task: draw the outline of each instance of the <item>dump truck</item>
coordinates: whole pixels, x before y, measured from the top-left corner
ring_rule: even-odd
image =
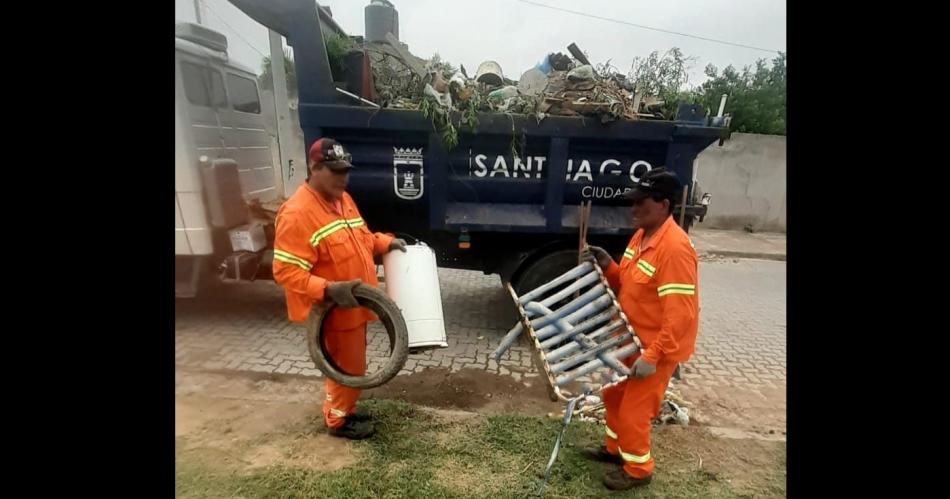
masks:
[[[299,98],[297,109],[306,145],[321,137],[332,137],[348,147],[354,164],[348,189],[371,228],[427,244],[437,252],[439,266],[497,274],[519,291],[532,289],[576,265],[581,202],[592,202],[587,225],[587,242],[604,247],[618,258],[635,229],[628,204],[622,197],[645,172],[661,166],[676,172],[687,187],[686,202],[676,213],[686,230],[705,215],[709,198],[698,191],[694,181],[694,160],[706,147],[729,138],[728,127],[695,105],[681,105],[671,120],[617,120],[605,123],[593,117],[549,116],[539,120],[533,115],[479,113],[473,130],[459,130],[457,146],[448,149],[431,121],[418,110],[382,108],[361,101],[334,81],[316,3],[312,0],[228,0],[261,24],[283,35],[293,50]],[[272,229],[266,248],[254,254],[262,269],[272,260]]]

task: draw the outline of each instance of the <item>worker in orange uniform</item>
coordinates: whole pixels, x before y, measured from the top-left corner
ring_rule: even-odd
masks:
[[[604,477],[604,485],[611,490],[624,490],[650,482],[654,469],[650,443],[652,422],[657,416],[669,381],[678,363],[686,361],[693,352],[698,328],[697,255],[687,235],[676,223],[672,215],[675,198],[681,193],[681,184],[674,173],[658,168],[646,173],[626,197],[632,200],[632,214],[638,229],[628,244],[619,264],[602,248],[592,246],[585,249],[586,257],[596,259],[616,293],[621,307],[642,344],[641,352],[625,361],[633,373],[629,379],[602,392],[606,413],[606,436],[604,445],[582,451],[587,458],[618,465],[607,470]]]
[[[362,283],[373,286],[378,284],[373,257],[396,249],[406,252],[406,241],[388,235],[371,232],[346,189],[349,171],[352,167],[351,157],[339,143],[329,138],[320,138],[311,145],[308,155],[308,178],[282,206],[277,213],[273,272],[275,281],[284,287],[290,321],[301,323],[306,321],[314,304],[332,302],[336,305],[324,322],[324,338],[326,350],[341,369],[349,374],[365,375],[366,323],[376,318],[370,311],[359,306],[352,292],[354,287]],[[355,413],[355,409],[361,390],[344,386],[328,378],[325,383],[326,399],[323,404],[324,419],[331,435],[351,439],[362,439],[371,436],[375,430],[367,415]]]

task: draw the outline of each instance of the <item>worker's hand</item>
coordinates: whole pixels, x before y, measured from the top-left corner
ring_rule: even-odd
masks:
[[[408,252],[406,248],[407,244],[405,240],[400,238],[394,238],[391,242],[389,246],[388,251],[392,251],[398,249],[404,252]]]
[[[335,303],[340,307],[345,308],[359,307],[359,304],[353,294],[353,289],[362,282],[358,279],[340,282],[332,282],[327,285],[325,295],[328,299]]]
[[[656,371],[656,366],[648,362],[641,356],[636,360],[631,369],[633,375],[638,378],[645,378],[655,373]]]
[[[596,246],[585,246],[581,253],[582,258],[590,260],[590,259],[594,259],[600,267],[605,268],[613,261],[612,258],[607,251],[600,247]]]

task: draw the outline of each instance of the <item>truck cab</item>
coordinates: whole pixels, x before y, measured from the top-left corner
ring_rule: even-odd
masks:
[[[260,250],[263,227],[254,225],[248,209],[250,203],[272,201],[278,197],[270,135],[266,132],[265,120],[273,119],[262,107],[256,75],[253,70],[229,60],[226,36],[202,26],[190,23],[177,23],[175,42],[175,219],[176,297],[194,296],[204,280],[210,276],[219,264],[235,254],[232,242],[236,229],[247,254]],[[237,255],[230,260],[249,261]],[[244,267],[246,275],[251,267]]]

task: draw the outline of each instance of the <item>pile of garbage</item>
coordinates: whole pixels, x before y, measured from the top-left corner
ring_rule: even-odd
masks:
[[[494,61],[486,61],[480,64],[475,74],[471,76],[463,66],[455,67],[435,56],[427,61],[412,55],[406,45],[389,33],[384,41],[363,42],[359,47],[352,46],[337,63],[343,66],[346,80],[338,91],[362,105],[380,108],[418,110],[431,120],[447,151],[457,146],[459,129],[474,130],[478,123],[477,113],[500,113],[533,116],[538,123],[550,116],[581,116],[596,117],[603,123],[619,120],[665,119],[660,110],[664,102],[656,97],[643,95],[628,78],[607,63],[595,67],[574,43],[566,47],[571,55],[558,52],[545,55],[538,64],[524,72],[517,81],[506,78],[500,65]]]
[[[634,85],[626,77],[608,64],[595,68],[574,43],[567,47],[572,56],[557,52],[546,55],[536,66],[524,72],[516,82],[507,78],[496,61],[484,61],[472,76],[462,66],[456,68],[436,57],[426,61],[413,56],[396,39],[387,44],[378,42],[367,47],[375,90],[375,102],[384,108],[422,110],[435,114],[494,112],[534,115],[539,122],[548,116],[595,116],[605,123],[610,121],[659,118],[650,108],[663,102],[638,96]]]
[[[684,426],[688,426],[690,421],[688,403],[674,391],[673,380],[671,380],[665,393],[664,401],[661,404],[660,412],[658,416],[654,421],[654,425],[665,424],[678,424]]]
[[[667,388],[663,402],[661,403],[660,412],[653,422],[655,426],[663,424],[677,424],[683,426],[688,426],[690,421],[689,410],[689,402],[685,401],[675,390],[673,386],[673,380],[671,380]],[[605,406],[601,398],[596,395],[588,395],[575,406],[573,417],[585,421],[597,424],[606,424]],[[548,416],[554,418],[563,418],[564,414],[563,410],[558,413],[549,413]]]

